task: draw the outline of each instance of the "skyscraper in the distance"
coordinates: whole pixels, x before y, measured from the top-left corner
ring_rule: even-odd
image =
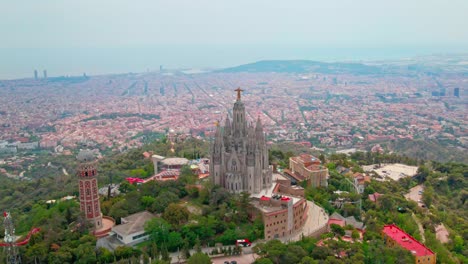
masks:
[[[47,79],[47,70],[43,70],[43,75],[44,79]]]
[[[460,97],[460,88],[456,87],[458,88],[454,88],[454,97]]]
[[[34,70],[34,79],[37,80],[38,78],[38,74],[37,70]]]

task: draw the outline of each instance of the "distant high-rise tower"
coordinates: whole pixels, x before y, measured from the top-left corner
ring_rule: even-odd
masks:
[[[34,77],[36,81],[38,78],[38,74],[37,70],[34,70]]]
[[[441,87],[440,90],[439,94],[441,95],[439,96],[445,96],[446,94],[446,88],[445,87]]]
[[[460,88],[456,87],[458,88],[454,88],[454,96],[456,97],[460,97]]]
[[[163,69],[163,65],[160,65],[160,70],[162,73]]]
[[[80,209],[85,215],[86,219],[94,225],[94,230],[98,230],[103,227],[102,220],[102,216],[100,208],[100,204],[98,192],[97,174],[96,165],[96,160],[93,152],[89,150],[83,150],[78,154],[77,158],[79,162],[77,174],[78,174],[79,184],[79,191]]]
[[[43,70],[43,75],[44,79],[47,79],[47,70]]]

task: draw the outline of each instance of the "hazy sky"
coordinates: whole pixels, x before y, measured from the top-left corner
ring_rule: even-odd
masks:
[[[262,59],[298,59],[337,60],[380,58],[417,55],[439,52],[468,52],[468,0],[303,0],[299,1],[213,0],[132,0],[40,0],[0,0],[0,79],[31,76],[34,69],[47,69],[50,75],[140,71],[157,69],[161,64],[168,67],[222,67],[251,62]]]

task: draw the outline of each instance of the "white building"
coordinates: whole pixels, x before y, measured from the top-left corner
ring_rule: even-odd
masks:
[[[119,241],[126,245],[133,245],[146,240],[149,238],[149,234],[146,234],[144,228],[145,223],[155,217],[155,216],[147,211],[137,213],[133,214],[121,219],[121,224],[113,227],[112,230],[116,235]]]

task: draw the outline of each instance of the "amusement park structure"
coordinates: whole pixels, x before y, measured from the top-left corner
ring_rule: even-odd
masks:
[[[18,251],[18,247],[28,244],[30,239],[32,235],[38,233],[40,230],[40,228],[32,228],[28,234],[23,240],[19,241],[15,240],[18,238],[15,235],[15,229],[12,217],[10,213],[5,211],[3,214],[4,218],[4,226],[5,230],[4,243],[0,242],[0,247],[4,247],[6,254],[6,263],[10,264],[14,264],[21,263],[21,259]]]

